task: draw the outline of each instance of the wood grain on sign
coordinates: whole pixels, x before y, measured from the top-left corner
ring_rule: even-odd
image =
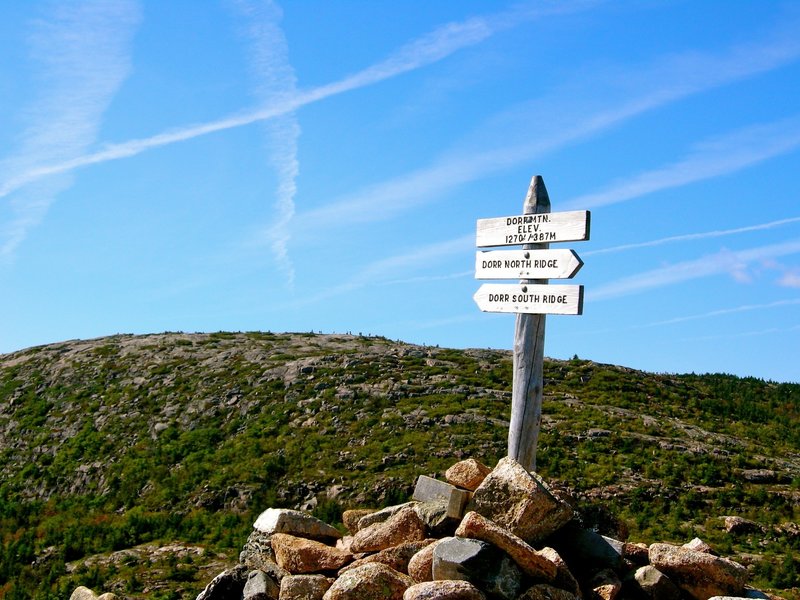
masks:
[[[589,239],[590,225],[590,211],[567,211],[551,213],[531,213],[514,216],[490,218],[477,220],[477,247],[528,244],[535,244],[570,241],[581,241]]]
[[[482,251],[476,253],[475,279],[568,279],[573,277],[584,264],[576,253],[570,249],[524,250],[515,249],[507,250]]]
[[[583,299],[583,285],[562,285],[528,284],[522,284],[482,284],[473,297],[480,309],[486,312],[530,314],[530,315],[543,314],[582,315]]]

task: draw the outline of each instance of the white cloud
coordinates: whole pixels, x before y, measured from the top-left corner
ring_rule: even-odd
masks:
[[[584,252],[581,253],[582,256],[588,256],[609,253],[613,253],[648,247],[652,247],[675,242],[693,241],[740,234],[749,232],[766,230],[785,225],[800,222],[800,217],[793,217],[766,223],[724,230],[720,230],[690,234],[679,235],[636,243],[620,245],[612,247]]]
[[[693,342],[702,341],[713,341],[733,339],[753,337],[765,335],[782,334],[792,333],[800,330],[800,325],[793,325],[793,326],[777,328],[770,328],[733,333],[721,335],[717,335],[701,336],[689,338],[685,338],[681,341]]]
[[[725,250],[693,260],[683,262],[649,271],[615,281],[586,292],[592,300],[602,300],[625,296],[690,280],[726,273],[737,279],[748,278],[748,267],[753,264],[781,256],[800,253],[800,239],[787,242],[764,246],[736,252]]]
[[[289,96],[278,98],[272,103],[257,110],[248,111],[210,122],[169,130],[156,135],[114,144],[109,144],[97,151],[67,158],[57,157],[45,160],[33,161],[22,170],[12,175],[8,174],[0,179],[0,197],[6,196],[17,189],[48,176],[66,173],[95,164],[131,157],[151,149],[188,140],[215,132],[241,127],[268,120],[293,112],[302,107],[342,93],[368,86],[435,63],[462,49],[479,43],[497,32],[540,16],[578,10],[594,3],[588,2],[572,2],[548,5],[543,9],[522,5],[509,11],[486,17],[476,17],[461,23],[449,23],[407,44],[384,60],[337,81]]]
[[[630,200],[650,193],[678,187],[734,172],[796,149],[800,144],[800,118],[794,117],[773,123],[748,127],[721,137],[701,143],[685,158],[671,165],[642,173],[613,184],[604,190],[580,196],[565,203],[565,210],[577,207],[590,209]]]
[[[693,53],[667,57],[633,71],[613,75],[614,93],[605,94],[598,91],[602,86],[608,87],[608,73],[596,74],[597,79],[568,84],[576,90],[561,89],[547,97],[521,105],[495,118],[427,166],[366,187],[302,214],[305,220],[323,219],[327,228],[357,222],[381,221],[429,202],[444,193],[464,184],[496,174],[603,131],[646,112],[695,94],[781,67],[800,58],[800,38],[775,32],[768,40],[732,48],[721,54]],[[763,128],[739,132],[737,137],[750,139],[758,133],[775,133],[778,137],[756,151],[741,151],[736,154],[737,163],[724,161],[713,151],[723,143],[733,143],[734,139],[718,140],[707,147],[698,149],[699,157],[715,158],[693,168],[691,181],[727,173],[794,148],[798,143],[798,125],[796,119]],[[535,140],[519,139],[520,132],[528,132],[533,121],[539,127]],[[587,207],[580,198],[562,205],[563,210]],[[791,127],[791,131],[779,131],[781,125]],[[580,98],[571,104],[564,98]]]
[[[775,301],[767,303],[742,305],[735,307],[710,311],[705,313],[674,318],[647,324],[644,327],[671,325],[684,322],[704,319],[758,310],[759,311],[782,307],[800,305],[800,298]]]
[[[281,16],[280,10],[271,0],[259,1],[240,0],[236,5],[240,13],[248,20],[244,29],[244,37],[248,43],[252,79],[256,82],[256,95],[262,105],[275,105],[297,95],[295,72],[289,60],[288,44],[279,23]],[[278,175],[278,187],[274,204],[275,214],[267,235],[276,263],[285,274],[290,288],[294,281],[294,268],[288,252],[289,236],[289,224],[295,212],[296,179],[299,173],[298,140],[301,131],[295,112],[288,112],[266,122],[268,161]]]
[[[784,273],[781,277],[778,282],[781,286],[785,287],[796,288],[800,288],[800,270],[792,270]]]
[[[40,178],[27,179],[23,174],[34,172],[43,164],[58,164],[72,161],[81,156],[95,139],[100,126],[102,115],[128,74],[130,67],[130,44],[140,18],[138,2],[122,0],[111,1],[98,0],[79,3],[54,4],[48,17],[35,22],[29,39],[33,64],[31,70],[43,82],[38,96],[25,112],[25,125],[13,154],[0,163],[1,196],[7,196],[21,187],[15,181],[35,182]],[[71,177],[66,176],[42,181],[9,198],[0,233],[0,258],[9,260],[30,229],[41,221],[55,197],[72,183]]]
[[[443,275],[439,274],[417,276],[413,275],[422,268],[429,268],[439,262],[455,255],[468,254],[474,250],[474,235],[468,235],[458,238],[417,247],[406,252],[373,261],[362,268],[345,281],[339,284],[303,298],[292,301],[291,306],[296,307],[316,304],[324,300],[370,286],[379,285],[398,285],[453,279],[472,275],[473,271],[468,271]]]

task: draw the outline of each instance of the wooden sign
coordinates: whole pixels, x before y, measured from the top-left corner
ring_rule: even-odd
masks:
[[[584,263],[574,251],[569,249],[525,250],[516,249],[476,252],[475,279],[568,279],[574,277]]]
[[[557,285],[517,283],[519,284],[482,284],[473,297],[481,311],[487,312],[533,314],[547,314],[580,315],[583,309],[583,285]]]
[[[479,247],[574,241],[589,240],[590,220],[590,211],[567,211],[565,212],[553,212],[481,219],[477,220],[477,246]]]

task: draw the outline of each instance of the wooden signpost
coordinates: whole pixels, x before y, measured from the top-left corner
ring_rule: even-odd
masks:
[[[549,250],[549,242],[580,241],[589,239],[590,211],[550,212],[550,201],[542,177],[537,175],[532,180],[524,202],[522,215],[477,220],[477,247],[516,245],[522,244],[522,249],[481,252],[476,253],[476,279],[522,279],[518,284],[483,284],[473,297],[482,311],[516,313],[513,359],[512,406],[507,453],[529,471],[534,469],[541,417],[545,322],[546,314],[583,314],[583,285],[549,285],[547,279],[572,278],[584,264],[572,250]]]

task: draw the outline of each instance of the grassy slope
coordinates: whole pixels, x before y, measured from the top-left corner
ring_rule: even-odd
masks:
[[[386,504],[407,500],[417,474],[439,475],[456,460],[472,455],[491,465],[505,453],[510,394],[510,356],[506,352],[423,348],[377,338],[299,334],[220,334],[125,336],[47,346],[0,357],[0,598],[63,598],[79,583],[113,590],[133,598],[192,598],[224,560],[234,560],[258,512],[270,506],[305,506],[333,522],[343,507]],[[590,513],[607,524],[609,512],[626,524],[631,541],[686,541],[699,535],[721,553],[750,564],[756,586],[779,588],[800,586],[796,560],[800,539],[782,524],[800,521],[800,386],[720,375],[655,375],[579,360],[546,362],[544,420],[539,449],[538,472],[571,488]],[[114,555],[117,561],[84,561],[88,557],[148,544],[175,542],[207,549],[201,557],[189,550],[152,557],[145,550]],[[721,527],[721,515],[738,515],[758,522],[764,528],[758,533],[730,535]]]

